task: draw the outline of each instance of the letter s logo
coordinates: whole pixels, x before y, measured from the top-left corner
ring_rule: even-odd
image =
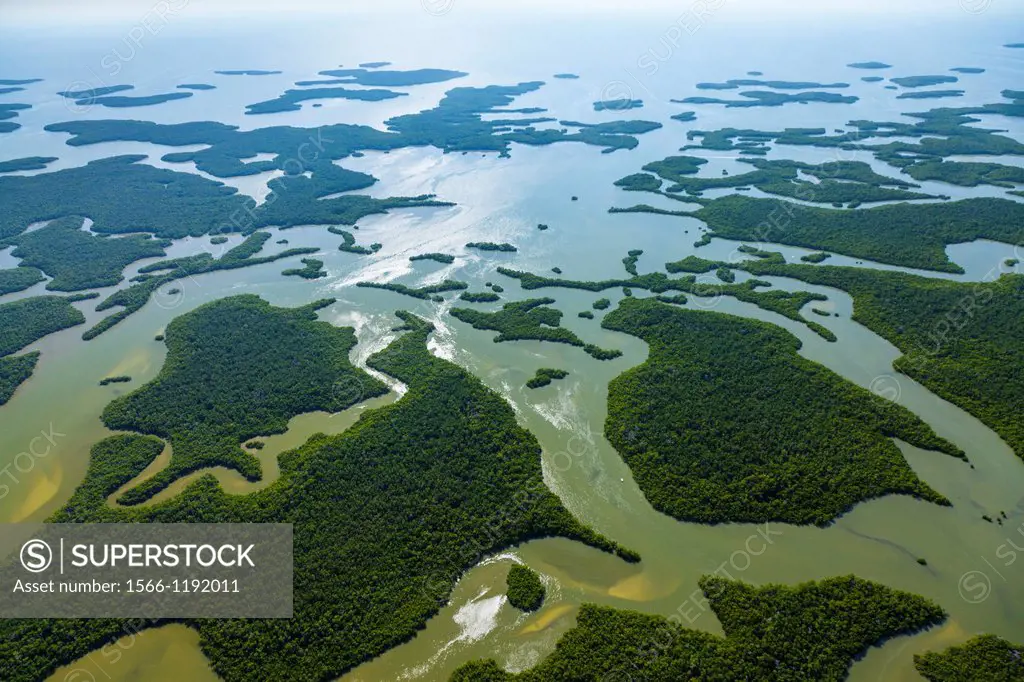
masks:
[[[52,551],[49,545],[44,541],[37,539],[33,539],[28,541],[22,546],[20,554],[20,559],[23,566],[27,571],[34,573],[39,573],[46,570],[52,564]]]

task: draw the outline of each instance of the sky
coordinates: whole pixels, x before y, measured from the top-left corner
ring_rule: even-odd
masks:
[[[187,12],[189,16],[231,17],[284,14],[294,17],[297,13],[338,14],[361,12],[406,14],[425,12],[435,15],[465,15],[500,12],[517,14],[538,13],[598,14],[619,13],[678,13],[704,7],[716,12],[728,7],[728,14],[740,17],[823,19],[844,15],[874,15],[879,17],[941,15],[966,18],[972,15],[988,14],[1024,17],[1024,4],[1019,0],[286,0],[105,0],[0,0],[0,25],[8,27],[19,24],[56,24],[116,23],[136,20],[155,10]],[[1024,19],[1020,30],[1024,36]]]

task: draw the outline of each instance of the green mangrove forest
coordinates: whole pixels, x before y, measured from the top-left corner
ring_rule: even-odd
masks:
[[[529,388],[534,389],[549,385],[554,380],[562,379],[568,376],[569,372],[565,370],[549,368],[539,368],[533,377],[527,381],[526,386]]]
[[[576,626],[560,639],[554,651],[536,666],[517,675],[505,672],[493,660],[470,662],[452,674],[451,682],[564,682],[586,680],[645,680],[656,682],[747,680],[753,682],[842,682],[852,663],[869,649],[899,635],[908,635],[938,624],[946,618],[942,609],[930,600],[852,576],[839,577],[791,586],[772,584],[758,587],[706,575],[699,583],[710,608],[722,624],[725,637],[683,627],[683,617],[668,618],[584,603],[577,616]],[[706,607],[693,606],[685,615],[693,623]]]
[[[649,359],[610,382],[605,434],[630,467],[639,486],[656,509],[681,520],[709,523],[782,521],[790,523],[826,525],[860,501],[887,494],[908,494],[946,506],[950,503],[915,476],[891,438],[896,437],[923,448],[964,458],[962,451],[939,437],[912,413],[797,355],[799,340],[772,324],[716,313],[681,309],[650,299],[629,298],[602,320],[603,327],[642,338],[650,347]]]
[[[538,575],[530,569],[514,563],[510,568],[506,578],[507,590],[507,597],[510,604],[521,611],[535,611],[542,605],[546,591]]]
[[[369,360],[369,365],[404,382],[409,390],[399,402],[368,412],[340,436],[316,435],[299,448],[280,455],[281,478],[263,490],[246,495],[226,495],[211,475],[201,478],[173,499],[146,507],[109,507],[105,498],[141,472],[162,451],[162,443],[151,436],[127,433],[106,438],[93,448],[86,477],[67,504],[50,519],[55,522],[285,522],[294,524],[295,600],[292,619],[248,620],[185,619],[184,624],[199,631],[200,645],[214,672],[229,682],[257,679],[331,679],[409,639],[445,604],[457,579],[483,557],[534,538],[556,536],[577,540],[637,562],[640,556],[598,535],[574,519],[542,482],[540,445],[517,422],[510,406],[466,371],[429,353],[425,344],[432,327],[408,313],[401,313],[406,333]],[[127,624],[117,619],[0,620],[0,678],[14,682],[31,682],[121,636]],[[326,335],[338,340],[331,352],[340,362],[354,332],[313,321],[311,308],[277,309],[252,297],[238,297],[218,304],[252,316],[248,327],[266,341],[281,327],[304,327],[315,336]],[[246,398],[238,403],[221,402],[228,394],[218,393],[211,408],[256,428],[235,430],[265,432],[260,418],[276,419],[296,394],[258,393],[265,367],[252,376],[231,377]],[[201,351],[190,337],[206,311],[183,315],[168,330],[168,342],[192,356]],[[295,349],[266,343],[251,350],[267,361],[290,365]],[[329,364],[317,353],[313,373],[333,383],[353,370]],[[149,391],[157,417],[177,398]],[[365,398],[380,384],[364,374]],[[219,333],[228,334],[241,319],[216,325]],[[206,412],[205,397],[187,410]],[[297,372],[288,373],[291,380],[310,381]],[[330,389],[312,394],[330,401]],[[337,504],[339,499],[360,500],[360,504]]]
[[[930,682],[1019,682],[1024,679],[1024,647],[1012,644],[994,635],[983,635],[973,638],[962,646],[955,646],[940,652],[930,652],[913,656],[915,665],[919,673]]]
[[[494,338],[494,342],[522,340],[532,340],[562,343],[583,348],[591,356],[600,360],[609,360],[621,356],[622,352],[616,349],[606,350],[595,345],[586,343],[573,332],[559,325],[563,312],[549,306],[555,300],[550,298],[538,298],[507,303],[497,312],[487,312],[465,308],[454,308],[449,311],[451,315],[478,330],[488,330],[500,332]]]

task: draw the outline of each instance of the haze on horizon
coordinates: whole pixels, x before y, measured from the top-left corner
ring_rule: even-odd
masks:
[[[65,0],[35,0],[31,2],[0,0],[0,30],[18,25],[34,25],[100,24],[135,19],[162,4],[177,12],[187,11],[191,17],[251,17],[283,15],[292,18],[303,13],[315,15],[372,14],[390,13],[414,15],[423,12],[425,6],[443,2],[447,8],[445,14],[479,15],[494,14],[583,14],[587,16],[606,14],[662,14],[670,16],[705,6],[718,12],[728,7],[727,14],[736,19],[756,20],[787,19],[806,21],[823,20],[840,16],[907,17],[968,17],[980,15],[1024,15],[1024,6],[1009,0],[832,0],[826,3],[807,0],[637,0],[628,4],[620,0],[429,0],[376,0],[370,1],[292,0],[284,4],[278,0],[94,0],[84,3]]]

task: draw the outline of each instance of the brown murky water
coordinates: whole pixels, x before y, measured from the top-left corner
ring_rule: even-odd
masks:
[[[950,509],[899,496],[864,502],[826,529],[775,525],[731,524],[712,527],[678,522],[652,510],[621,459],[602,437],[608,380],[646,359],[646,345],[634,338],[600,329],[599,322],[575,317],[599,296],[622,297],[616,290],[597,295],[565,290],[526,292],[493,271],[497,263],[542,273],[558,265],[568,278],[597,279],[620,273],[626,250],[642,248],[641,273],[692,253],[699,230],[695,221],[648,215],[609,215],[606,208],[636,203],[611,183],[678,148],[686,127],[667,127],[643,137],[637,151],[607,155],[583,146],[515,147],[512,159],[440,154],[436,150],[410,149],[346,160],[345,167],[371,172],[382,181],[369,191],[377,196],[435,193],[458,204],[456,208],[407,210],[364,220],[357,234],[360,243],[383,242],[383,251],[365,258],[337,251],[338,238],[315,226],[287,230],[288,246],[320,246],[329,278],[309,283],[279,276],[291,262],[201,276],[182,283],[182,299],[156,300],[89,344],[80,341],[81,327],[49,336],[31,347],[44,353],[34,376],[0,412],[0,462],[16,480],[0,502],[0,521],[39,520],[54,512],[82,479],[92,444],[109,434],[98,417],[109,400],[154,378],[164,360],[164,344],[152,340],[173,318],[209,300],[238,293],[257,293],[276,305],[294,306],[329,295],[340,299],[320,317],[358,330],[357,363],[388,341],[395,308],[411,309],[436,321],[432,350],[467,368],[511,402],[521,423],[541,440],[546,482],[580,519],[644,556],[635,566],[567,540],[539,540],[486,559],[463,576],[447,606],[411,641],[344,675],[345,681],[444,680],[455,667],[472,658],[493,657],[511,671],[530,667],[552,650],[584,601],[681,617],[693,627],[720,633],[720,625],[696,595],[698,577],[715,572],[754,583],[795,582],[851,573],[934,599],[950,613],[942,627],[890,641],[853,665],[851,681],[918,681],[912,654],[957,644],[982,631],[1024,642],[1024,565],[1006,552],[1008,540],[1024,532],[1024,465],[988,427],[890,368],[896,348],[850,320],[851,298],[840,292],[773,278],[776,287],[822,291],[840,317],[820,318],[840,339],[830,345],[797,323],[730,299],[692,300],[687,306],[768,320],[793,332],[803,343],[802,354],[862,386],[899,401],[967,452],[975,468],[946,456],[899,444],[915,473],[954,503]],[[539,295],[554,297],[568,327],[590,343],[624,350],[623,358],[597,363],[576,348],[535,342],[494,344],[491,332],[477,332],[442,313],[445,307],[352,286],[357,280],[398,278],[413,285],[456,277],[480,291],[485,280],[503,284],[507,300]],[[131,635],[58,671],[50,679],[64,682],[215,680],[193,630],[174,625]],[[239,493],[269,483],[276,475],[275,456],[317,432],[340,433],[362,412],[398,399],[398,390],[338,415],[300,415],[260,453],[268,477],[256,486],[227,471],[215,472],[226,489]],[[503,602],[504,575],[510,562],[523,562],[542,574],[549,597],[540,612],[523,616]],[[555,98],[580,117],[592,117],[593,83],[568,81],[519,99],[516,106],[550,106]],[[1014,253],[1010,246],[979,242],[950,248],[951,256],[967,268],[967,279],[983,279]],[[72,150],[59,145],[61,165],[142,149],[158,158],[155,146],[116,143]],[[571,376],[535,392],[524,389],[525,380],[543,365],[568,369]],[[481,256],[463,249],[472,240],[511,241],[521,248],[517,254]],[[841,126],[851,111],[825,105],[801,109],[816,125]],[[455,264],[409,263],[408,256],[431,250],[460,254]],[[703,128],[751,124],[735,112],[708,112]],[[758,111],[758,128],[790,125],[792,112]],[[227,249],[194,239],[174,245],[172,255]],[[827,150],[785,149],[784,157],[813,161],[834,160]],[[745,169],[733,159],[709,154],[708,174]],[[716,240],[698,253],[706,258],[727,258],[737,244]],[[416,94],[403,102],[381,104],[390,113],[419,110],[425,97]],[[970,190],[925,184],[924,190],[961,196],[991,194],[992,188]],[[671,110],[663,101],[649,101],[642,117],[666,121]],[[502,66],[492,57],[479,82],[498,82]],[[130,374],[133,383],[98,387],[101,377]],[[217,119],[248,124],[239,113],[214,110]],[[981,519],[1003,511],[1009,518],[1001,527]],[[892,119],[879,106],[858,116]],[[261,182],[240,181],[241,190],[256,193]],[[93,301],[76,304],[94,322]],[[999,125],[1020,133],[1020,123],[1002,120]],[[161,495],[172,496],[187,484],[183,480]],[[782,249],[792,261],[805,250]],[[9,252],[0,252],[0,266],[9,267]],[[39,286],[3,300],[42,292]],[[855,264],[854,260],[835,256],[830,263]],[[328,107],[302,116],[329,116]],[[725,78],[742,74],[734,64]]]
[[[468,368],[512,403],[521,421],[543,444],[546,481],[575,514],[602,532],[642,553],[644,560],[637,567],[564,539],[536,541],[489,559],[467,572],[455,589],[451,601],[416,638],[347,674],[344,680],[444,679],[457,664],[490,655],[512,670],[534,665],[572,624],[579,604],[587,601],[667,615],[676,612],[697,628],[720,631],[715,615],[702,609],[695,582],[703,574],[715,572],[752,582],[794,582],[850,573],[933,598],[951,613],[943,627],[888,643],[853,666],[851,680],[915,680],[911,655],[961,641],[982,630],[1019,640],[1024,632],[1024,614],[1012,605],[1024,603],[1024,577],[1019,566],[1002,567],[996,551],[1024,520],[1024,467],[1002,441],[975,419],[890,370],[895,348],[850,320],[851,300],[842,292],[826,291],[840,317],[825,319],[841,340],[830,345],[798,324],[731,299],[695,300],[688,305],[768,320],[789,329],[804,342],[802,353],[865,387],[888,392],[967,452],[975,468],[952,458],[900,444],[910,464],[922,479],[955,502],[949,509],[902,497],[889,497],[861,504],[828,529],[737,524],[712,527],[680,523],[653,510],[635,485],[625,464],[601,436],[608,380],[647,357],[644,343],[573,316],[599,296],[582,292],[551,290],[567,326],[591,342],[625,351],[621,359],[598,364],[576,348],[536,342],[493,344],[490,333],[476,332],[428,305],[401,299],[394,293],[338,288],[342,300],[322,313],[331,322],[356,325],[360,337],[359,358],[387,341],[391,308],[409,307],[436,320],[434,351]],[[97,415],[114,391],[95,387],[96,379],[111,373],[129,373],[138,385],[156,374],[163,348],[151,338],[169,319],[193,305],[241,290],[260,292],[276,304],[295,305],[334,289],[335,284],[297,287],[279,281],[276,265],[197,279],[198,289],[175,311],[152,305],[95,342],[84,345],[67,332],[45,341],[40,373],[0,417],[22,431],[24,442],[54,414],[54,429],[67,434],[2,504],[11,518],[40,518],[66,497],[83,473],[89,444],[105,434]],[[192,631],[175,625],[122,639],[113,654],[98,652],[53,676],[58,681],[84,664],[101,665],[112,680],[213,679]],[[300,444],[314,431],[341,432],[363,410],[396,399],[394,393],[338,415],[303,415],[292,420],[289,433],[269,438],[260,458],[269,464],[280,451]],[[525,617],[503,602],[504,572],[511,561],[524,562],[542,574],[550,592],[543,610]],[[525,380],[541,365],[568,368],[570,377],[538,391],[524,389]],[[630,229],[629,244],[643,243],[641,231],[661,240],[672,225],[639,222]],[[218,475],[227,489],[240,493],[250,485],[226,470]],[[734,245],[715,241],[705,256],[725,255]],[[1004,527],[986,523],[980,515],[1009,514]],[[313,230],[295,230],[292,235],[317,238]],[[485,271],[467,273],[478,280],[494,276]],[[803,287],[800,283],[776,280],[776,286]],[[515,284],[504,283],[511,297],[518,297]],[[94,377],[69,367],[92,368]],[[277,471],[268,465],[268,482]],[[172,496],[184,483],[163,494]]]

